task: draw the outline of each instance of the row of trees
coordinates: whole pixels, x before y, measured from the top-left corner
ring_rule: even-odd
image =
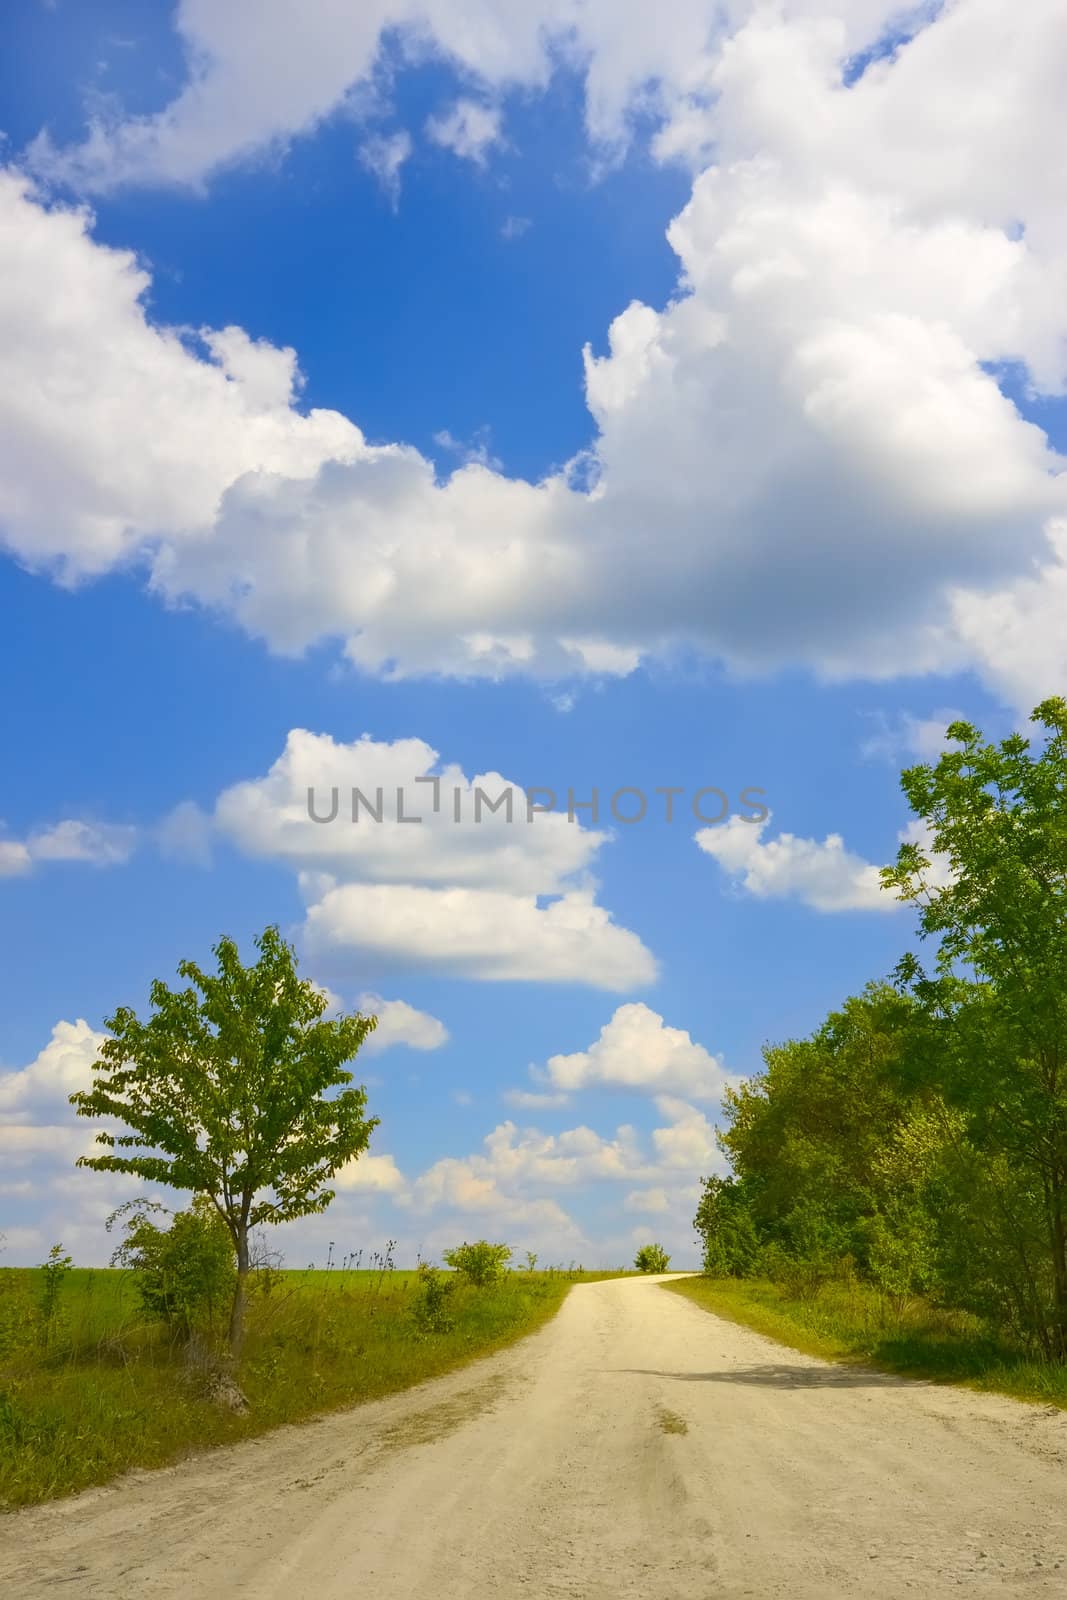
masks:
[[[905,770],[901,784],[929,842],[907,844],[882,875],[885,888],[917,904],[921,935],[937,948],[928,967],[908,953],[889,982],[873,984],[830,1016],[811,1037],[766,1048],[764,1071],[727,1096],[722,1139],[734,1176],[705,1180],[695,1224],[704,1241],[706,1271],[718,1274],[787,1276],[811,1284],[845,1264],[896,1296],[922,1295],[974,1311],[1052,1360],[1067,1361],[1067,702],[1055,698],[1039,705],[1032,718],[1045,732],[1038,748],[1020,734],[994,745],[963,721],[947,730],[953,747],[935,763]]]

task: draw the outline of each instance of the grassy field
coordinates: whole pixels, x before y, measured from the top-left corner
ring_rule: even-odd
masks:
[[[1027,1353],[991,1336],[978,1320],[967,1313],[940,1309],[914,1298],[901,1306],[864,1283],[830,1283],[803,1297],[787,1294],[781,1285],[765,1280],[711,1279],[700,1277],[663,1285],[665,1291],[683,1295],[706,1310],[749,1327],[795,1349],[832,1360],[861,1362],[887,1371],[1001,1393],[1027,1401],[1067,1407],[1067,1369],[1034,1361]]]
[[[612,1273],[512,1272],[496,1285],[478,1289],[457,1283],[447,1297],[445,1325],[430,1330],[412,1313],[421,1293],[417,1273],[406,1271],[290,1271],[278,1273],[253,1294],[238,1381],[251,1406],[243,1417],[221,1409],[207,1395],[207,1368],[145,1318],[131,1272],[76,1268],[63,1282],[54,1320],[46,1326],[39,1313],[44,1277],[34,1269],[0,1271],[0,1507],[24,1505],[106,1482],[129,1468],[161,1466],[203,1446],[232,1442],[321,1412],[388,1394],[502,1347],[539,1327],[555,1313],[573,1282],[616,1276]]]

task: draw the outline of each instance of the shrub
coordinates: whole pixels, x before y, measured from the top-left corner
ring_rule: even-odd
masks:
[[[444,1262],[472,1284],[482,1287],[502,1279],[512,1254],[511,1248],[505,1244],[493,1244],[484,1240],[473,1243],[465,1243],[443,1254]]]
[[[665,1273],[669,1270],[670,1257],[661,1244],[651,1243],[643,1246],[639,1249],[635,1257],[634,1264],[637,1270],[642,1273],[654,1274]]]
[[[423,1263],[419,1266],[419,1288],[411,1307],[413,1317],[420,1331],[426,1333],[446,1333],[454,1327],[455,1320],[448,1312],[448,1300],[456,1286],[454,1279],[446,1279],[433,1267]]]
[[[138,1292],[147,1315],[164,1322],[179,1339],[187,1342],[198,1325],[212,1326],[217,1313],[227,1308],[232,1297],[236,1269],[234,1250],[229,1231],[207,1196],[196,1196],[189,1210],[173,1214],[170,1227],[163,1229],[150,1220],[149,1213],[166,1211],[155,1203],[139,1201],[111,1215],[108,1226],[124,1211],[132,1212],[126,1224],[126,1239],[114,1254],[112,1264],[131,1268],[138,1274]]]

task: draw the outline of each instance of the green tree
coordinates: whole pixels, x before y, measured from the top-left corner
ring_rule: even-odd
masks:
[[[670,1257],[662,1245],[655,1243],[650,1243],[641,1247],[636,1254],[634,1264],[636,1269],[642,1273],[653,1274],[666,1273],[669,1269]]]
[[[919,906],[921,934],[939,940],[934,970],[928,975],[913,955],[902,960],[897,975],[919,1000],[927,1020],[927,1054],[940,1094],[965,1117],[967,1139],[992,1171],[1003,1176],[990,1193],[996,1208],[988,1221],[1000,1231],[1004,1263],[1014,1253],[1017,1278],[1014,1301],[1048,1357],[1067,1360],[1067,702],[1058,697],[1039,704],[1030,719],[1045,730],[1043,749],[1018,733],[998,743],[987,743],[977,729],[963,721],[950,725],[947,735],[956,746],[936,762],[906,769],[900,782],[914,812],[926,825],[927,842],[903,845],[895,865],[882,871],[884,884]],[[1040,1255],[1034,1255],[1034,1231],[1040,1238]]]
[[[143,1023],[129,1007],[120,1007],[105,1024],[110,1033],[95,1064],[93,1088],[70,1096],[80,1116],[115,1118],[132,1132],[96,1135],[105,1153],[81,1157],[77,1163],[100,1171],[133,1173],[145,1180],[208,1196],[228,1228],[237,1264],[229,1332],[231,1352],[238,1355],[242,1341],[251,1230],[324,1210],[335,1195],[328,1182],[341,1167],[364,1151],[377,1120],[365,1117],[366,1093],[345,1069],[377,1022],[358,1014],[325,1020],[326,999],[315,985],[297,975],[295,954],[272,926],[255,940],[260,959],[244,967],[234,940],[223,937],[214,948],[218,970],[211,975],[189,960],[177,969],[190,986],[174,991],[158,979],[149,991],[154,1013]]]

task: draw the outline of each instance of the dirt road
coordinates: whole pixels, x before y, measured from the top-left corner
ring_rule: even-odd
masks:
[[[998,1597],[1067,1595],[1067,1416],[1047,1409],[822,1364],[711,1316],[646,1279],[576,1286],[553,1323],[529,1341],[452,1376],[377,1403],[0,1521],[0,1591],[18,1600],[63,1593],[94,1600],[198,1600],[224,1596],[250,1600],[496,1600],[500,1597],[671,1600],[827,1600],[957,1596],[962,1588]]]

